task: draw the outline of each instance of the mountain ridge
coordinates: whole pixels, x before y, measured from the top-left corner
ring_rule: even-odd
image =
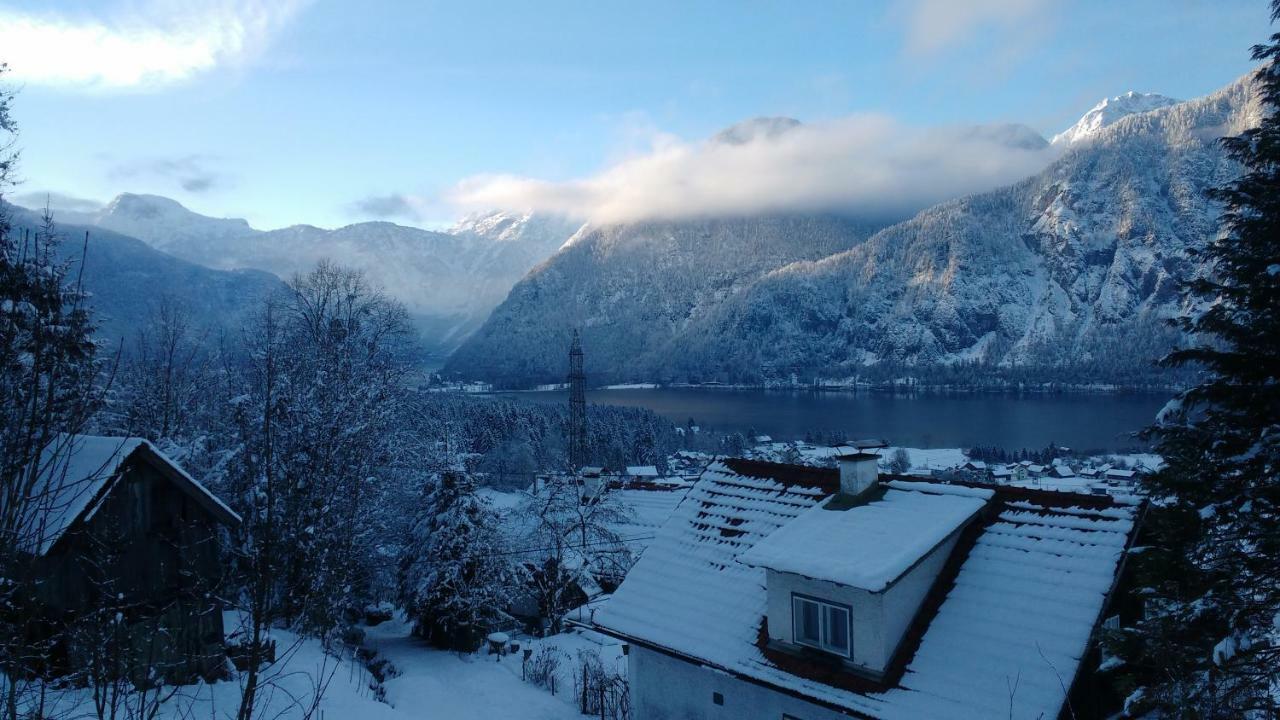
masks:
[[[257,269],[285,278],[307,270],[323,258],[364,270],[369,279],[406,304],[423,339],[427,353],[445,353],[476,329],[522,275],[553,252],[576,230],[579,225],[556,217],[495,212],[481,213],[443,233],[384,221],[359,222],[332,229],[302,224],[266,231],[254,229],[244,219],[207,217],[163,196],[122,193],[98,211],[58,213],[70,222],[110,230],[136,238],[175,257],[217,270]]]

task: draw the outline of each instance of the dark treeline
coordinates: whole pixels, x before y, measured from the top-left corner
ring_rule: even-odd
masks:
[[[539,473],[566,471],[568,407],[481,396],[424,392],[408,400],[421,432],[434,443],[441,457],[448,457],[455,467],[477,473],[482,481],[499,488],[523,488]],[[668,456],[681,445],[673,424],[647,409],[589,404],[587,411],[588,423],[587,454],[590,463],[613,468],[629,465],[654,465],[664,470]]]

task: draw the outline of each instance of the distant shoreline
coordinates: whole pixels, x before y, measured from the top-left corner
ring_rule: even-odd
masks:
[[[902,395],[932,394],[1047,395],[1061,394],[1110,396],[1117,395],[1154,395],[1171,396],[1183,390],[1183,386],[1137,386],[1102,384],[1064,384],[1056,383],[1012,385],[905,384],[869,383],[846,385],[823,385],[801,386],[716,383],[674,383],[670,384],[650,383],[625,383],[588,387],[587,391],[710,390],[775,392],[782,393],[845,394],[872,393]],[[567,392],[567,384],[559,383],[519,389],[494,389],[478,394],[494,394]]]

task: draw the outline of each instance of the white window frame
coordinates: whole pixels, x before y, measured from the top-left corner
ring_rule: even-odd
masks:
[[[792,593],[793,632],[792,637],[794,643],[851,659],[853,650],[852,623],[852,610],[850,606],[832,602],[799,593]],[[819,641],[815,643],[801,639],[799,628],[802,615],[800,611],[801,603],[809,603],[818,606],[819,630]],[[830,612],[842,612],[845,617],[845,643],[843,649],[831,642]]]

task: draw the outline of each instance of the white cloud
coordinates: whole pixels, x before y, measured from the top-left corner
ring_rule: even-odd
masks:
[[[1008,184],[1042,169],[1057,154],[1040,136],[1022,125],[914,129],[883,115],[858,115],[831,122],[750,133],[746,142],[684,142],[664,137],[649,151],[621,161],[591,177],[559,182],[509,175],[483,175],[462,180],[447,197],[461,210],[502,209],[519,211],[540,210],[601,222],[786,212],[845,212],[878,217],[900,217],[944,200]]]
[[[181,81],[224,64],[239,62],[262,48],[266,41],[302,7],[306,0],[273,0],[264,3],[251,0],[209,0],[203,3],[178,0],[152,0],[134,11],[122,10],[107,16],[71,16],[0,8],[0,61],[10,65],[14,79],[25,83],[90,88],[123,88],[161,85]]]
[[[1036,17],[1050,5],[1050,0],[903,0],[896,9],[906,21],[906,48],[909,53],[923,55],[935,53],[965,42],[976,32],[994,27],[1012,31]]]

